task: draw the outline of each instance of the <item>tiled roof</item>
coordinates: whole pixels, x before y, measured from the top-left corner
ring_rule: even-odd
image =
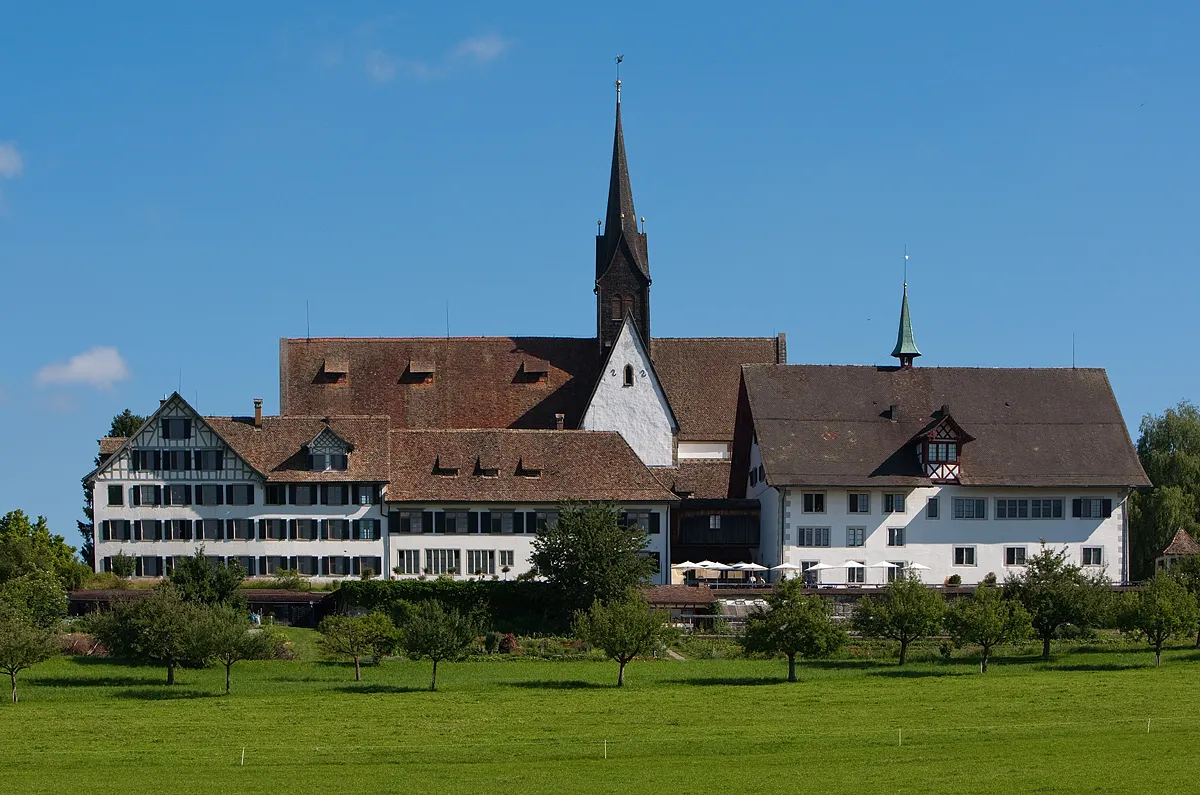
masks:
[[[673,467],[656,467],[652,469],[664,486],[676,493],[694,499],[728,499],[730,495],[730,484],[731,464],[730,460],[686,460]]]
[[[1100,369],[900,368],[864,366],[754,366],[743,367],[751,414],[762,451],[768,481],[776,485],[926,485],[929,481],[922,476],[912,440],[946,404],[954,420],[976,439],[963,446],[960,479],[964,485],[1065,487],[1150,485],[1138,459],[1105,372]],[[898,406],[898,421],[890,418],[889,406]]]
[[[346,471],[312,472],[308,467],[306,446],[327,425],[322,417],[263,417],[262,428],[255,428],[251,417],[204,417],[205,421],[249,464],[267,477],[268,481],[285,482],[323,482],[334,481],[385,482],[389,479],[388,444],[389,421],[387,417],[330,417],[328,425],[337,435],[353,446]]]
[[[709,605],[717,601],[712,591],[707,587],[676,585],[661,585],[643,588],[642,593],[650,604],[654,607],[682,607],[694,605]]]
[[[601,357],[595,339],[486,337],[482,338],[325,338],[280,340],[281,412],[285,415],[388,415],[394,429],[455,429],[488,428],[554,429],[556,413],[565,414],[565,428],[577,428],[599,372]],[[680,426],[680,440],[723,441],[732,440],[741,364],[776,362],[777,338],[743,338],[653,339],[650,347],[653,363]],[[320,375],[326,358],[347,362],[346,383],[330,383]],[[420,362],[422,372],[433,373],[430,383],[410,372],[410,362]],[[545,379],[527,378],[533,366],[546,368]]]
[[[127,441],[127,437],[104,437],[99,440],[99,454],[102,456],[110,455],[116,452]]]
[[[1172,540],[1162,552],[1161,556],[1200,555],[1200,545],[1185,529],[1181,528],[1177,530]]]
[[[391,434],[391,484],[388,490],[388,501],[417,502],[471,502],[556,503],[569,500],[590,501],[660,502],[677,500],[640,460],[620,435],[614,432],[518,430],[393,430]],[[517,474],[520,462],[536,461],[541,471],[535,478]],[[477,461],[498,470],[498,476],[489,477],[478,474]],[[436,461],[444,468],[458,467],[457,475],[434,474]]]

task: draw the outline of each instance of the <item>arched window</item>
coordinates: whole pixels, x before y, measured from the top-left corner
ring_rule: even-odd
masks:
[[[627,387],[633,386],[634,382],[634,370],[632,366],[627,364],[624,369],[624,385]]]
[[[623,304],[624,312],[623,314],[628,314],[633,312],[634,301],[632,297],[626,297]]]
[[[623,318],[622,311],[622,297],[616,294],[611,300],[611,320],[618,321]]]

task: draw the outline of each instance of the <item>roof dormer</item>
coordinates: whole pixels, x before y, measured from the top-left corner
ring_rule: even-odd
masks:
[[[319,433],[305,445],[308,457],[309,467],[313,472],[334,471],[347,471],[349,462],[349,454],[353,452],[354,446],[342,438],[326,424]]]
[[[917,436],[917,451],[925,476],[938,483],[958,483],[960,478],[962,455],[962,446],[975,439],[970,434],[966,433],[950,414],[950,407],[944,404],[938,413],[939,417]]]

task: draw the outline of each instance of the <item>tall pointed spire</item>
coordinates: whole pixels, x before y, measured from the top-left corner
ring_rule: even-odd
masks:
[[[913,368],[914,359],[921,354],[915,342],[911,321],[907,291],[907,285],[905,281],[897,340],[895,347],[891,355],[899,359],[901,368]]]

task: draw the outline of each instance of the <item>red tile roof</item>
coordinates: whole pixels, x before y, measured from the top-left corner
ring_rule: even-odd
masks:
[[[1169,556],[1200,555],[1200,544],[1184,529],[1180,527],[1166,548],[1162,551],[1161,556]]]
[[[256,428],[250,417],[204,417],[205,421],[249,464],[267,477],[267,481],[284,482],[328,481],[387,482],[389,478],[388,443],[389,422],[387,417],[330,417],[328,425],[339,437],[354,446],[345,471],[311,472],[305,447],[326,425],[324,418],[296,416],[280,417],[263,417],[262,428]]]

